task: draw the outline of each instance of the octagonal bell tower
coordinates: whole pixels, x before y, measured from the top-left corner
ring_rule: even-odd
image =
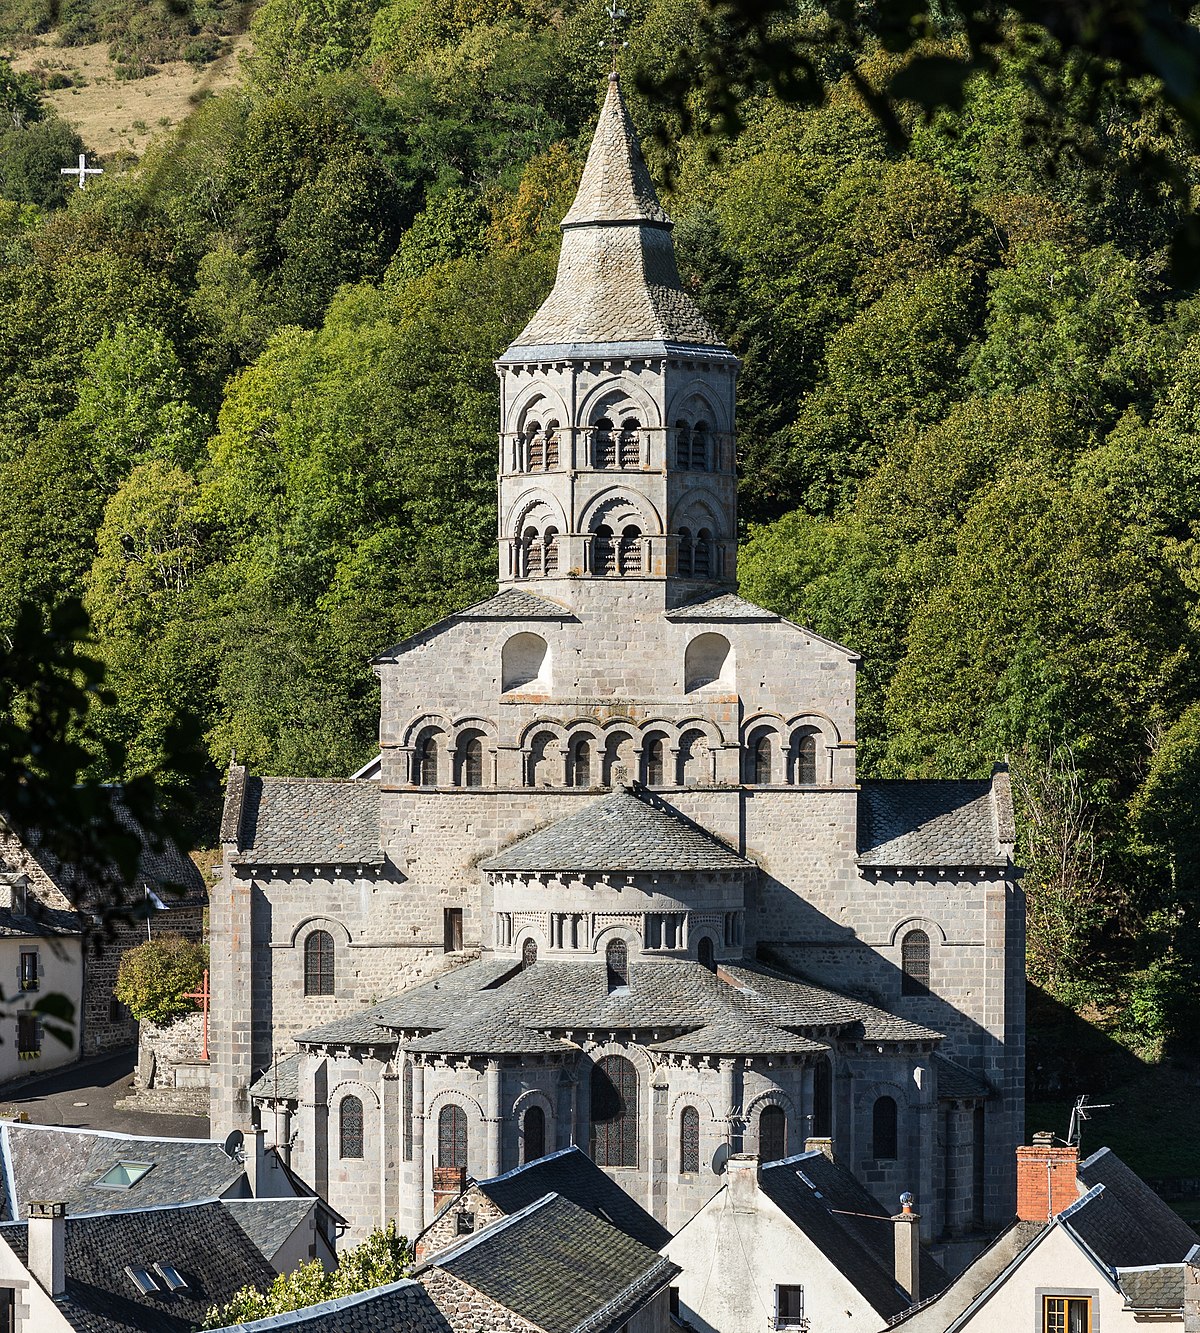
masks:
[[[672,222],[657,199],[614,71],[575,201],[562,222],[563,239],[555,286],[529,324],[496,364],[501,382],[499,580],[572,603],[611,597],[669,607],[711,589],[734,586],[736,573],[735,388],[738,363],[682,288],[671,239]]]

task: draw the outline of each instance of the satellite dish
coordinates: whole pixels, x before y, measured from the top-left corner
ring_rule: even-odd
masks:
[[[235,1129],[228,1134],[222,1146],[224,1153],[233,1160],[240,1162],[244,1159],[243,1149],[244,1141],[244,1136],[242,1131]]]
[[[721,1143],[713,1155],[712,1166],[715,1174],[722,1174],[725,1172],[727,1160],[731,1154],[730,1146],[726,1143]]]

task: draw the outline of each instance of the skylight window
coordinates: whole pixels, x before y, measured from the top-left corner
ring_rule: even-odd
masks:
[[[95,1183],[97,1187],[111,1189],[128,1189],[139,1182],[153,1167],[155,1163],[122,1160],[108,1170]]]
[[[156,1261],[154,1265],[154,1271],[161,1279],[169,1291],[174,1292],[188,1289],[188,1283],[174,1266]]]
[[[126,1265],[124,1271],[137,1290],[142,1295],[147,1295],[160,1290],[159,1285],[147,1270]]]

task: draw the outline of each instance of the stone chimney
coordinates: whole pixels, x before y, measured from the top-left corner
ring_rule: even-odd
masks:
[[[919,1215],[913,1210],[914,1196],[907,1191],[900,1196],[901,1212],[893,1217],[894,1241],[895,1279],[914,1305],[920,1300],[919,1266],[920,1262]]]
[[[831,1161],[835,1161],[833,1139],[829,1137],[810,1137],[805,1140],[805,1152],[819,1151]]]
[[[271,1197],[272,1191],[267,1189],[266,1173],[267,1169],[266,1161],[265,1130],[248,1126],[243,1132],[244,1144],[243,1148],[244,1158],[243,1164],[246,1174],[251,1198]]]
[[[52,1298],[58,1299],[65,1294],[65,1239],[67,1204],[60,1201],[29,1201],[28,1206],[28,1267],[32,1276]]]
[[[732,1154],[726,1160],[725,1171],[731,1204],[735,1211],[745,1212],[756,1211],[758,1207],[757,1195],[759,1190],[760,1176],[760,1167],[758,1155],[752,1154]]]
[[[1055,1147],[1051,1132],[1035,1133],[1033,1145],[1017,1147],[1017,1215],[1020,1220],[1048,1222],[1076,1201],[1079,1196],[1077,1181],[1078,1149],[1073,1146]]]

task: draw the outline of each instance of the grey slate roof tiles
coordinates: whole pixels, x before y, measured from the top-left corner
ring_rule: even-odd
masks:
[[[243,1167],[225,1154],[218,1142],[207,1140],[160,1139],[5,1122],[0,1130],[0,1151],[5,1157],[5,1217],[20,1221],[30,1200],[51,1199],[66,1201],[71,1213],[91,1213],[219,1198],[243,1176]],[[154,1163],[153,1168],[128,1189],[110,1189],[94,1183],[122,1160]]]
[[[225,1333],[274,1333],[293,1330],[297,1333],[450,1333],[451,1326],[422,1286],[410,1278],[395,1283],[284,1314],[227,1326]]]
[[[933,1062],[937,1070],[937,1089],[939,1099],[959,1099],[986,1098],[991,1095],[992,1090],[984,1079],[939,1053],[934,1056]]]
[[[313,1210],[320,1206],[316,1197],[290,1197],[275,1199],[240,1199],[222,1200],[233,1219],[268,1262],[272,1262],[282,1246]]]
[[[648,793],[618,789],[543,829],[530,834],[480,863],[484,871],[585,871],[608,872],[661,871],[746,871],[753,865],[707,831]]]
[[[1200,1240],[1196,1233],[1144,1182],[1106,1147],[1079,1164],[1078,1179],[1091,1193],[1061,1216],[1103,1262],[1114,1268],[1133,1267],[1182,1261]]]
[[[638,1241],[560,1195],[552,1194],[490,1227],[462,1245],[434,1256],[429,1265],[456,1277],[547,1333],[602,1333],[621,1326],[650,1297],[681,1270]]]
[[[606,1174],[578,1146],[571,1146],[496,1177],[478,1182],[477,1188],[507,1214],[515,1214],[550,1193],[556,1193],[593,1215],[601,1218],[650,1249],[660,1251],[670,1238],[670,1232]]]
[[[485,600],[450,614],[424,629],[413,634],[379,654],[372,660],[376,663],[396,662],[407,648],[439,633],[457,623],[464,621],[481,621],[520,622],[544,620],[574,620],[574,614],[569,608],[557,602],[514,587],[505,587]]]
[[[863,781],[859,797],[859,864],[877,867],[996,867],[1006,865],[1009,856],[1001,844],[991,779],[957,781]]]
[[[291,1053],[279,1057],[254,1081],[249,1090],[250,1096],[255,1098],[289,1100],[297,1100],[299,1093],[299,1069],[302,1057],[299,1053]]]
[[[380,783],[367,781],[247,777],[238,851],[233,857],[234,863],[270,865],[337,865],[348,864],[381,865],[384,859],[380,839]]]
[[[1158,1265],[1149,1267],[1119,1269],[1117,1273],[1118,1284],[1125,1298],[1125,1307],[1140,1312],[1182,1311],[1184,1300],[1184,1267],[1182,1263]]]
[[[220,1201],[175,1207],[158,1207],[67,1218],[65,1252],[66,1294],[55,1304],[69,1325],[79,1333],[193,1333],[212,1305],[226,1302],[243,1286],[267,1287],[276,1274]],[[156,1262],[174,1266],[188,1283],[187,1289],[172,1294],[162,1290],[141,1296],[124,1271],[126,1265],[150,1269]],[[0,1224],[0,1237],[27,1263],[28,1236],[26,1223]]]
[[[763,608],[734,593],[726,592],[710,592],[665,612],[665,618],[670,621],[714,620],[727,621],[731,620],[773,622],[781,619],[778,615]]]

